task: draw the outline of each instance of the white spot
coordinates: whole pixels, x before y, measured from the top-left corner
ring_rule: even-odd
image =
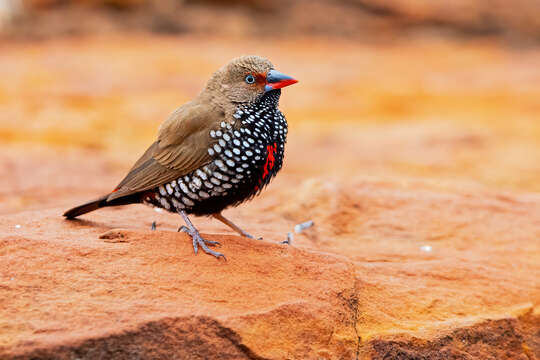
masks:
[[[246,161],[248,159],[246,155],[245,157],[244,155],[240,158],[244,161]]]
[[[21,225],[20,224],[16,224],[15,227],[15,228],[20,229],[21,227]]]
[[[182,182],[178,185],[180,185],[181,190],[185,193],[189,192],[189,190],[187,186],[184,182]]]
[[[240,146],[241,142],[237,139],[234,139],[233,141],[234,145],[239,146]]]
[[[221,137],[222,135],[222,133],[219,129],[217,132],[216,130],[216,135],[217,137]]]
[[[248,147],[251,145],[246,141],[243,141],[243,146],[247,148]]]
[[[215,144],[214,147],[213,147],[216,152],[219,153],[221,152],[221,147],[217,144]]]
[[[154,210],[156,212],[161,213],[163,210],[161,208],[155,207]]]
[[[196,172],[196,173],[201,179],[206,180],[207,178],[207,177],[206,173],[202,171],[199,168]]]
[[[254,143],[254,139],[253,138],[249,138],[247,139],[249,143],[253,144]]]
[[[177,209],[181,209],[185,208],[184,204],[181,203],[177,200],[173,198],[170,200],[172,200],[173,206]]]
[[[171,186],[175,188],[177,187],[177,183],[176,180],[174,180],[171,182]]]
[[[231,157],[233,156],[231,151],[229,150],[227,150],[224,152],[226,156]]]
[[[228,142],[229,140],[230,142],[230,138],[231,139],[229,135],[225,133],[223,136],[223,139]]]
[[[190,191],[187,195],[191,198],[195,200],[199,200],[199,196],[196,194],[191,192]]]
[[[182,197],[182,202],[188,206],[193,206],[195,203],[190,199],[186,197]]]
[[[212,156],[215,154],[214,150],[211,148],[209,148],[208,151],[209,155]]]
[[[228,189],[232,188],[232,185],[228,183],[224,183],[223,185],[222,183],[223,188]]]
[[[170,184],[166,184],[165,186],[167,191],[169,195],[172,195],[173,191],[172,186],[171,188]]]
[[[233,167],[235,166],[234,160],[233,162],[231,159],[228,159],[226,162],[228,166]]]
[[[236,113],[232,116],[236,118],[236,119],[240,119],[241,117],[242,116],[238,113]]]
[[[200,188],[202,186],[202,182],[199,178],[195,177],[193,179],[193,184],[198,188]]]
[[[202,191],[200,191],[199,194],[202,198],[209,198],[210,195],[206,192]]]
[[[160,203],[165,209],[169,210],[170,209],[170,205],[168,201],[164,198],[162,198],[160,199]]]
[[[243,168],[247,168],[250,166],[246,163],[243,163],[242,166]]]
[[[166,195],[166,191],[164,187],[163,186],[159,186],[159,191],[162,196],[165,196]]]
[[[221,138],[218,142],[220,146],[224,147],[226,146],[226,142],[222,139]]]
[[[239,131],[237,129],[236,131],[235,129],[234,134],[236,137],[240,137],[241,135]]]
[[[214,162],[216,166],[220,168],[224,166],[224,165],[223,161],[218,159],[219,160],[215,160]]]
[[[220,185],[221,182],[216,178],[214,177],[213,176],[210,180],[213,184],[218,185]]]
[[[237,148],[234,148],[233,151],[236,155],[238,155],[242,152]]]
[[[213,130],[210,131],[210,136],[213,138],[215,138],[216,134],[217,133]]]
[[[244,153],[248,156],[252,156],[253,155],[252,151],[248,150]]]
[[[432,250],[432,246],[428,245],[424,245],[420,247],[420,250],[424,252],[431,252]]]
[[[243,172],[245,170],[243,168],[239,167],[235,169],[237,170],[235,171],[239,172]]]
[[[209,183],[211,182],[205,181],[204,184],[206,187],[211,189],[213,188],[213,184]]]

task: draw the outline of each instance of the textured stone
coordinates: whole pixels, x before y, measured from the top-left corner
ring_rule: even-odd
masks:
[[[306,181],[294,195],[283,191],[272,200],[279,202],[280,196],[292,200],[265,213],[260,202],[248,207],[241,220],[261,229],[266,241],[249,240],[230,235],[210,234],[224,229],[207,218],[195,221],[208,239],[221,241],[227,262],[202,254],[195,256],[188,235],[175,232],[179,218],[136,205],[119,210],[105,209],[72,222],[61,219],[61,209],[26,212],[2,217],[0,311],[0,357],[41,358],[206,358],[337,359],[341,358],[402,359],[528,359],[540,356],[539,278],[540,262],[540,202],[535,195],[504,196],[475,189],[470,192],[444,189],[425,182],[401,183],[366,180],[337,185],[320,179]],[[277,244],[299,217],[315,219],[315,226],[296,236],[292,246]],[[150,222],[158,218],[158,231],[150,231]],[[273,222],[273,229],[265,228],[263,222]]]

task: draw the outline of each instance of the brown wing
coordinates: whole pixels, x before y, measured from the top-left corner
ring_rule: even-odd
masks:
[[[207,150],[213,140],[209,135],[210,130],[218,127],[223,117],[222,112],[210,106],[192,103],[188,103],[175,111],[160,127],[157,141],[151,145],[107,199],[107,201],[135,193],[151,189],[169,182],[187,174],[209,163],[212,159]]]

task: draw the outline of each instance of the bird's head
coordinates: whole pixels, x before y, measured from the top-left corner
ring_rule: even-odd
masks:
[[[212,92],[216,92],[231,102],[236,103],[252,103],[258,101],[266,92],[279,89],[297,82],[296,80],[275,70],[271,62],[263,57],[255,56],[244,56],[234,59],[213,74],[205,89]]]

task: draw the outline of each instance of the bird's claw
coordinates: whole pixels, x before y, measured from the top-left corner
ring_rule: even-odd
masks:
[[[199,246],[200,246],[205,253],[215,256],[217,258],[223,257],[226,261],[226,257],[222,253],[212,250],[207,246],[221,246],[220,242],[205,239],[196,231],[191,231],[185,226],[179,227],[179,231],[185,232],[192,237],[194,251],[197,255]]]
[[[291,232],[290,231],[287,235],[287,239],[283,241],[280,242],[280,244],[282,244],[291,245],[294,237],[294,234]]]
[[[242,231],[242,236],[246,237],[250,239],[257,240],[263,240],[263,238],[261,237],[256,238],[252,235],[244,231],[243,233]]]
[[[193,234],[192,233],[188,227],[183,225],[184,226],[180,226],[177,232],[184,232],[188,234],[193,238]],[[209,245],[214,246],[216,245],[221,246],[221,243],[220,243],[216,241],[207,240],[203,239],[204,242]],[[202,239],[202,237],[198,236]],[[196,250],[195,252],[197,252]]]

